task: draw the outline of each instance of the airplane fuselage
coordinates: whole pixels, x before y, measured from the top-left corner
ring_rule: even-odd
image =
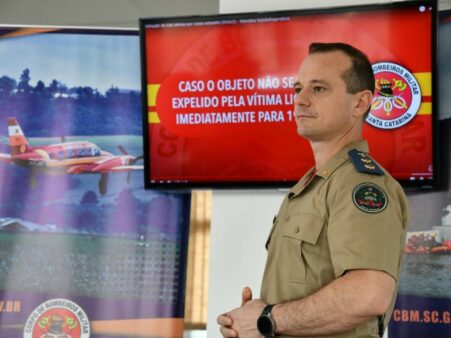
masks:
[[[138,160],[142,159],[142,155],[137,157],[128,154],[124,148],[120,145],[118,147],[122,155],[114,155],[106,151],[101,150],[96,144],[87,141],[65,142],[42,146],[30,146],[28,141],[15,117],[8,118],[8,129],[10,150],[10,154],[0,153],[0,162],[5,162],[30,169],[30,181],[32,187],[36,185],[36,172],[53,175],[58,174],[100,174],[99,187],[99,192],[103,195],[107,192],[107,188],[109,173],[114,172],[123,172],[128,173],[127,180],[129,180],[131,171],[136,170],[142,170],[144,166],[134,165]]]
[[[48,173],[60,174],[67,173],[77,173],[77,170],[72,169],[83,166],[85,172],[92,163],[94,167],[98,163],[113,157],[111,153],[104,151],[94,144],[90,142],[68,142],[64,143],[45,146],[28,147],[30,148],[25,152],[11,156],[11,162],[16,165]]]

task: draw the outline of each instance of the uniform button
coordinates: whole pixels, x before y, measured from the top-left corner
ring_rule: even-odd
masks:
[[[296,226],[294,230],[294,233],[299,233],[300,229],[299,226]]]

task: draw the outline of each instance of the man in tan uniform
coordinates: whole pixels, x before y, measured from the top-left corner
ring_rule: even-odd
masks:
[[[288,193],[275,220],[266,244],[268,255],[261,291],[261,299],[252,300],[250,288],[243,289],[243,306],[217,317],[223,337],[270,337],[276,335],[283,337],[378,337],[382,335],[393,310],[409,213],[406,198],[400,185],[368,155],[368,145],[362,138],[362,126],[371,106],[374,89],[374,77],[371,65],[365,55],[350,45],[339,43],[326,44],[316,43],[310,46],[309,54],[300,67],[294,87],[295,114],[298,134],[310,140],[316,164]]]

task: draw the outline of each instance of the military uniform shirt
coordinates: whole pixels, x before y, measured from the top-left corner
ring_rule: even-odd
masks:
[[[366,141],[359,141],[348,145],[317,171],[312,168],[290,191],[283,201],[278,214],[274,221],[266,246],[268,254],[261,290],[261,299],[268,304],[275,304],[305,298],[341,276],[348,270],[365,269],[384,271],[398,280],[407,224],[409,217],[407,200],[399,183],[395,180],[367,155],[368,147]],[[348,332],[327,337],[379,337],[377,317]],[[395,296],[385,318],[385,326],[393,311]]]

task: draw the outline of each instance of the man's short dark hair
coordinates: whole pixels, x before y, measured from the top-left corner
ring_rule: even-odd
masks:
[[[374,95],[375,85],[375,80],[372,66],[367,56],[362,52],[356,48],[346,43],[312,43],[309,47],[309,54],[331,52],[336,51],[340,51],[346,54],[351,60],[351,68],[343,73],[342,77],[346,84],[348,93],[354,94],[363,90],[370,90]],[[368,110],[364,117],[365,119],[370,110]]]

